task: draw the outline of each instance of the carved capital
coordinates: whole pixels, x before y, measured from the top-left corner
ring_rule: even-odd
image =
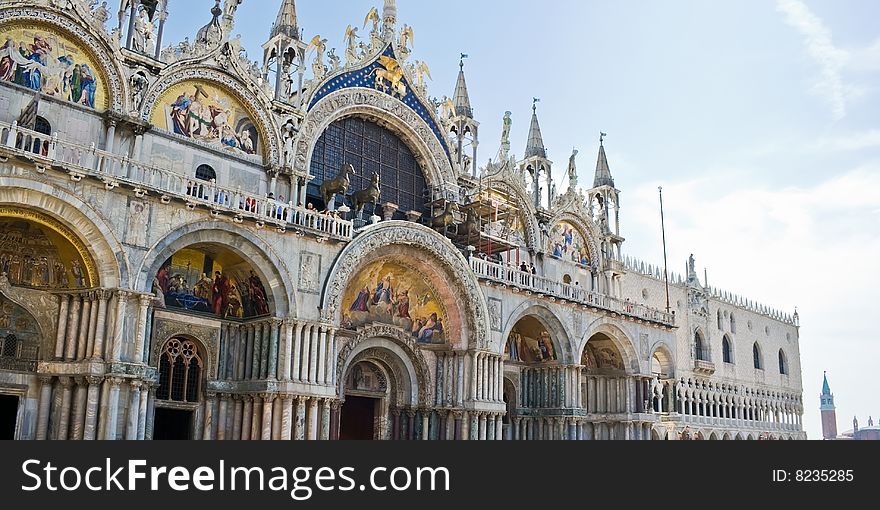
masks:
[[[111,386],[117,389],[118,389],[121,384],[123,383],[124,379],[120,377],[111,377],[108,379],[110,382]]]
[[[61,386],[65,389],[69,389],[73,384],[73,378],[69,377],[59,377],[59,382]]]
[[[103,378],[102,377],[94,376],[87,376],[86,379],[89,385],[92,386],[101,384],[103,382]]]

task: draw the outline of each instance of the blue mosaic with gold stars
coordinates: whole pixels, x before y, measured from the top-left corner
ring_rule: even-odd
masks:
[[[322,99],[335,91],[350,88],[365,88],[377,90],[383,90],[376,87],[375,71],[385,69],[378,58],[365,67],[337,76],[324,83],[313,97],[308,107],[309,111]],[[449,157],[450,151],[445,136],[425,105],[419,99],[413,91],[413,87],[404,77],[402,82],[406,87],[406,94],[401,100],[421,118],[426,122],[442,145]],[[388,45],[381,55],[396,59],[392,46]],[[392,92],[389,88],[383,92],[394,97]]]

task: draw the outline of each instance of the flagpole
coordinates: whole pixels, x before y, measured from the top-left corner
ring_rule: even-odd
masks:
[[[668,267],[667,246],[665,226],[665,219],[663,201],[662,187],[659,188],[661,220],[663,245],[664,261],[664,273],[666,296],[666,312],[670,314],[670,301],[669,286]]]

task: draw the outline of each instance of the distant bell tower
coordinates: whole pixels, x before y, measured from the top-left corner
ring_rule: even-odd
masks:
[[[822,392],[820,396],[820,407],[822,423],[823,439],[835,439],[838,434],[837,430],[836,411],[834,401],[834,397],[830,390],[826,372],[824,376],[824,380]]]

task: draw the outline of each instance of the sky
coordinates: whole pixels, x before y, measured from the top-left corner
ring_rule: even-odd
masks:
[[[692,252],[701,271],[706,268],[711,285],[791,313],[797,307],[801,319],[800,342],[804,395],[804,427],[811,439],[821,438],[818,397],[825,370],[836,398],[839,431],[850,429],[854,415],[864,424],[869,415],[880,416],[880,394],[875,377],[880,373],[880,341],[872,311],[880,281],[880,41],[880,3],[872,0],[743,0],[735,2],[669,1],[519,0],[398,0],[398,22],[414,27],[414,58],[428,62],[432,76],[430,96],[453,95],[460,53],[469,54],[465,68],[476,119],[481,123],[480,166],[498,151],[504,111],[513,111],[512,150],[520,156],[524,153],[533,97],[538,97],[541,126],[560,191],[566,188],[565,172],[572,149],[577,147],[581,186],[591,186],[600,131],[608,134],[605,145],[617,187],[622,190],[621,226],[626,253],[655,264],[663,261],[657,188],[663,185],[670,266],[678,271]],[[382,0],[297,0],[298,18],[308,40],[318,33],[342,54],[346,25],[360,26],[371,6],[382,7]],[[245,0],[239,8],[235,29],[252,60],[257,60],[282,0]],[[209,21],[212,0],[170,0],[165,43],[176,43]]]

